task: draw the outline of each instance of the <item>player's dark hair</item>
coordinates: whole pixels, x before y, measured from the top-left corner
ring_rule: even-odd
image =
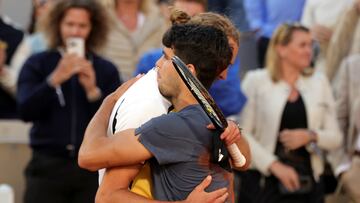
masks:
[[[163,44],[167,47],[173,49],[175,54],[187,64],[192,64],[195,66],[197,77],[204,86],[209,89],[212,83],[221,72],[227,68],[231,60],[232,53],[225,33],[211,26],[198,25],[192,24],[178,24],[173,26],[163,35]]]

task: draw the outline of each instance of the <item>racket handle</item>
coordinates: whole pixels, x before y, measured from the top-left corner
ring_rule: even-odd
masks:
[[[241,167],[245,165],[246,161],[246,159],[239,149],[237,145],[234,143],[227,147],[229,153],[236,167]]]

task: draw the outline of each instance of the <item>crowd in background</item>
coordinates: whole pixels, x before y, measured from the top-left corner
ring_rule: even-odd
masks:
[[[123,82],[140,73],[147,73],[162,55],[162,36],[172,23],[169,14],[172,7],[180,9],[192,16],[209,10],[228,16],[240,31],[240,36],[250,35],[256,39],[256,53],[245,55],[258,64],[242,76],[240,69],[245,68],[242,62],[243,56],[237,55],[231,63],[227,76],[216,81],[209,90],[226,117],[238,121],[244,130],[243,134],[249,141],[253,158],[251,168],[245,172],[235,172],[235,199],[239,202],[360,202],[359,178],[360,166],[360,69],[360,15],[360,0],[266,0],[99,0],[85,8],[88,12],[83,13],[71,10],[57,0],[33,0],[31,22],[27,30],[17,29],[6,16],[0,14],[0,122],[7,121],[18,123],[22,120],[34,124],[29,133],[32,156],[25,170],[26,186],[24,202],[37,202],[37,194],[57,198],[61,202],[88,202],[94,199],[97,183],[97,175],[79,168],[77,164],[78,152],[86,126],[104,98]],[[67,53],[65,42],[68,37],[84,38],[85,53],[82,57]],[[243,37],[229,40],[240,53],[246,52],[241,45]],[[83,0],[71,0],[80,4]]]

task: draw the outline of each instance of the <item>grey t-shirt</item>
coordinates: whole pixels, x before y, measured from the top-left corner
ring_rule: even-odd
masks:
[[[149,121],[136,130],[136,134],[141,134],[139,140],[154,156],[150,161],[152,171],[153,185],[153,194],[155,199],[172,201],[179,200],[184,200],[188,195],[208,174],[212,175],[212,182],[206,191],[213,191],[220,188],[229,186],[229,182],[226,178],[226,171],[216,164],[210,163],[210,151],[212,143],[212,136],[216,136],[214,132],[207,129],[206,127],[211,121],[199,105],[190,105],[179,112],[173,113],[154,118]]]

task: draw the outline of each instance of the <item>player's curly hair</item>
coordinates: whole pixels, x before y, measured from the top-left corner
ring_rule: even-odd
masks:
[[[233,38],[239,45],[240,41],[240,33],[231,20],[225,16],[216,13],[210,12],[200,13],[192,17],[190,16],[185,12],[177,9],[173,9],[171,12],[170,17],[170,21],[174,24],[184,24],[182,23],[198,24],[210,26],[212,26],[218,29],[223,31],[227,36]]]

